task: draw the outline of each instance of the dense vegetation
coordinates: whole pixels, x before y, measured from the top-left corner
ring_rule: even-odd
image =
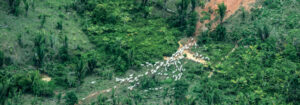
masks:
[[[203,47],[208,46],[207,50],[197,50],[202,52],[206,52],[212,56],[216,56],[225,52],[212,53],[213,49],[226,49],[226,45],[219,45],[216,43],[232,43],[238,45],[235,51],[228,54],[225,53],[223,58],[216,58],[212,60],[216,62],[209,67],[216,71],[214,75],[208,81],[206,77],[200,77],[201,79],[196,81],[200,84],[195,87],[194,92],[198,93],[198,96],[201,103],[214,104],[234,104],[232,103],[242,104],[299,104],[299,77],[300,49],[299,42],[300,36],[299,23],[300,19],[299,15],[299,8],[292,8],[300,6],[298,1],[285,1],[268,0],[261,2],[263,6],[262,8],[253,8],[250,14],[242,9],[237,15],[224,22],[224,24],[217,27],[215,31],[204,32],[198,39],[207,39],[198,41]],[[223,27],[227,30],[224,38],[222,42],[219,42],[219,35],[223,35],[223,29],[218,28]]]
[[[121,1],[101,0],[99,1],[77,1],[73,8],[85,16],[89,19],[86,23],[85,31],[89,37],[91,42],[97,47],[97,51],[101,59],[105,61],[104,65],[110,65],[114,67],[117,72],[123,72],[131,68],[137,68],[141,64],[145,62],[154,62],[163,58],[163,56],[170,56],[178,47],[177,41],[186,34],[180,33],[187,31],[186,35],[191,36],[194,32],[197,19],[197,14],[192,11],[187,11],[190,9],[194,9],[196,4],[188,0],[186,1],[181,1],[177,3],[178,7],[178,14],[169,14],[176,17],[180,17],[177,19],[170,18],[171,23],[168,25],[168,19],[164,19],[162,16],[152,15],[156,10],[154,10],[155,6],[161,6],[164,4],[146,0],[142,1],[131,0]],[[193,7],[188,8],[189,4],[193,4]],[[189,16],[190,13],[193,16]]]
[[[220,3],[217,10],[204,11],[199,14],[195,11],[197,7],[204,7],[206,2],[211,0],[63,0],[5,0],[0,2],[0,105],[36,105],[43,104],[72,105],[76,104],[107,105],[152,105],[156,104],[163,105],[214,105],[249,104],[300,105],[300,26],[300,0],[262,0],[255,3],[250,11],[242,7],[230,18],[226,19],[227,7],[224,3]],[[181,65],[171,65],[164,74],[156,75],[147,75],[149,70],[155,69],[148,66],[163,60],[164,56],[171,56],[179,47],[178,42],[182,39],[186,39],[195,36],[196,23],[208,20],[213,12],[217,13],[216,19],[205,25],[208,30],[202,30],[196,39],[198,46],[192,47],[191,51],[209,57],[206,64],[202,64],[186,59],[179,60]],[[139,79],[138,86],[132,90],[128,88],[135,83],[119,83],[115,81],[115,77],[124,77],[143,74],[146,72],[145,76]],[[182,79],[166,78],[164,76],[173,74],[177,67],[182,66],[186,70],[180,75]],[[216,27],[212,27],[214,23],[219,23]]]

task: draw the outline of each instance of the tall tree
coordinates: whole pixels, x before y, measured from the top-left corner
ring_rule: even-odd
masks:
[[[23,2],[25,6],[26,16],[28,15],[29,6],[29,2],[27,0],[23,0]]]
[[[142,0],[142,5],[143,7],[147,6],[147,5],[149,1],[150,0]]]
[[[83,80],[85,76],[86,71],[84,67],[84,63],[83,60],[80,60],[77,64],[75,70],[76,68],[76,72],[77,80],[79,84],[83,83]]]
[[[65,36],[64,41],[64,43],[62,47],[61,46],[59,53],[61,54],[59,56],[62,62],[68,61],[69,59],[68,45],[68,38],[69,37]]]
[[[18,12],[19,6],[21,2],[21,0],[8,0],[10,8],[10,12],[15,15],[18,16]]]
[[[149,0],[142,0],[141,6],[141,10],[143,10],[144,14],[144,18],[147,18],[149,14],[149,7],[148,3],[149,5]]]
[[[221,24],[222,24],[224,17],[225,17],[227,8],[225,4],[224,3],[224,2],[220,4],[218,4],[218,12],[220,16],[220,18]]]
[[[0,49],[0,66],[1,68],[4,63],[4,54]]]
[[[189,12],[187,12],[189,4],[190,4],[190,0],[179,0],[181,1],[177,1],[176,5],[178,9],[177,10],[179,17],[179,23],[182,29],[185,29],[186,21],[187,13]]]
[[[196,6],[197,8],[198,1],[201,1],[199,0],[191,0],[192,7],[192,11],[195,11]]]
[[[33,58],[36,67],[40,68],[41,67],[42,67],[44,59],[45,53],[45,49],[46,51],[45,46],[45,36],[44,38],[43,34],[40,34],[36,36],[34,41],[35,49],[34,48],[35,52],[34,59]]]

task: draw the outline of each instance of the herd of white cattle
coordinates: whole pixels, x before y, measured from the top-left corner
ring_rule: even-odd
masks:
[[[139,81],[141,77],[153,75],[158,75],[163,76],[167,79],[172,78],[176,81],[181,79],[182,76],[184,71],[185,71],[185,68],[183,68],[183,64],[180,60],[184,58],[184,51],[189,49],[193,46],[195,46],[196,48],[197,44],[195,43],[190,43],[177,50],[177,52],[173,54],[172,55],[170,58],[165,61],[159,62],[155,62],[154,64],[147,62],[145,64],[141,64],[141,66],[147,69],[146,72],[138,75],[133,76],[135,75],[133,74],[129,75],[129,77],[125,78],[116,78],[116,81],[121,83],[125,83],[126,82],[134,84],[134,85],[128,87],[129,90],[135,89],[133,88],[137,86],[141,83]],[[197,53],[193,56],[198,57],[199,57],[206,60],[209,60],[209,58],[204,56]],[[174,70],[172,67],[172,74],[168,74],[167,71],[169,70],[170,66],[174,66],[175,68]]]

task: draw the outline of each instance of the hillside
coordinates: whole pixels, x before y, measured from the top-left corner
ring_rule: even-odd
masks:
[[[280,105],[299,105],[300,100],[300,0],[164,0],[62,0],[5,0],[0,2],[0,104],[7,105],[230,105],[234,104],[257,105],[267,104]]]

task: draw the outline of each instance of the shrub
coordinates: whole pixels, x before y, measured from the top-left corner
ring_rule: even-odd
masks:
[[[94,9],[98,3],[98,1],[90,0],[77,0],[70,6],[75,10],[76,10],[79,15],[84,15],[85,11],[89,10],[90,11]]]
[[[260,39],[258,39],[252,35],[249,36],[244,38],[240,43],[240,44],[245,45],[254,45],[258,43],[257,39],[258,40]]]
[[[29,5],[29,1],[27,0],[23,0],[24,6],[26,12],[26,16],[28,16]]]
[[[101,70],[97,71],[101,77],[103,77],[105,79],[111,80],[113,76],[114,71],[110,70],[101,71],[103,70],[99,71]]]
[[[225,91],[221,91],[218,87],[220,87],[220,85],[221,84],[217,83],[221,81],[216,82],[211,80],[206,80],[200,79],[202,80],[197,80],[202,82],[195,84],[195,86],[193,90],[193,91],[199,95],[197,95],[198,97],[198,101],[201,103],[207,103],[209,105],[218,104],[222,104],[220,103],[224,101],[222,101],[225,96],[222,94],[224,94],[223,92]]]
[[[43,19],[41,20],[41,24],[40,28],[44,28],[44,26],[46,22],[47,16],[45,15],[41,15],[40,17],[39,15],[39,19]]]
[[[33,80],[38,80],[35,78],[39,78],[41,77],[36,77],[39,75],[31,74],[18,74],[20,75],[16,75],[13,77],[14,83],[14,85],[18,88],[16,89],[21,90],[25,92],[32,92],[31,88],[32,86]]]
[[[10,13],[15,14],[13,15],[18,16],[19,14],[19,8],[21,1],[22,0],[8,0],[10,8]]]
[[[31,5],[32,9],[35,10],[35,0],[32,0]]]
[[[278,5],[279,1],[280,0],[265,0],[264,2],[264,6],[265,5],[268,7],[272,9],[274,9],[279,7],[279,3]]]
[[[150,77],[146,76],[145,77],[141,79],[141,82],[139,86],[141,89],[145,89],[152,88],[160,85],[159,84],[159,83],[155,76]]]
[[[7,95],[11,92],[9,92],[9,88],[11,88],[10,80],[7,76],[7,72],[5,71],[0,71],[0,91],[1,89],[0,94],[0,104],[3,105],[4,105],[5,101],[6,103],[7,98],[9,98],[11,97]]]
[[[196,12],[192,12],[189,16],[188,22],[188,26],[186,30],[187,36],[189,37],[193,36],[195,32],[198,19],[198,13]]]
[[[88,62],[88,73],[93,73],[95,68],[97,67],[97,59],[96,61],[93,57],[92,59],[90,59],[86,62]]]
[[[130,98],[126,97],[124,97],[121,102],[122,104],[127,105],[134,105],[132,100]]]
[[[219,41],[223,41],[225,39],[226,33],[226,29],[222,24],[217,26],[215,31],[213,35],[212,35],[214,40]]]
[[[57,22],[57,24],[56,29],[61,30],[63,29],[63,26],[62,21],[61,21]]]
[[[4,64],[7,65],[12,65],[13,63],[12,59],[9,57],[5,57],[4,60]]]
[[[77,85],[76,82],[76,76],[72,75],[71,76],[71,72],[69,68],[63,64],[53,63],[55,64],[48,64],[45,69],[47,70],[47,75],[48,73],[50,77],[51,76],[55,83],[57,85],[67,88],[71,88],[76,86]]]
[[[115,66],[116,72],[123,73],[130,67],[127,66],[129,66],[124,59],[124,57],[123,59],[120,55],[118,58],[117,56],[116,62],[114,68]]]
[[[57,98],[57,104],[60,104],[62,96],[62,93],[59,93],[56,98]]]
[[[209,30],[207,31],[202,32],[202,34],[198,36],[197,44],[200,45],[206,44],[211,42],[212,40],[210,36],[210,34]]]
[[[232,29],[232,31],[227,33],[226,36],[226,40],[230,41],[235,43],[239,41],[243,38],[250,36],[248,35],[253,35],[256,33],[254,32],[253,31],[246,28],[240,27],[236,27],[238,28]]]
[[[265,24],[263,28],[264,32],[264,40],[266,40],[270,35],[269,27],[266,25]]]
[[[87,62],[87,73],[90,73],[88,74],[93,73],[94,73],[95,68],[97,68],[98,59],[98,55],[96,51],[91,51],[89,52],[84,54],[84,58]]]
[[[203,9],[204,8],[206,3],[205,2],[207,1],[202,0],[199,2],[199,6]]]
[[[4,54],[0,49],[0,66],[1,68],[4,64],[4,61],[5,57],[4,59]]]
[[[47,82],[39,80],[35,81],[34,82],[32,88],[33,88],[33,92],[35,95],[42,96],[52,96],[54,95],[54,91],[53,93],[55,85],[54,82]]]
[[[86,71],[84,67],[84,63],[81,59],[76,65],[75,71],[76,69],[77,82],[79,82],[79,84],[83,83],[83,80],[85,76]]]
[[[21,48],[23,48],[22,35],[20,33],[17,37],[18,43]]]
[[[185,101],[185,96],[188,90],[189,84],[187,83],[185,82],[187,81],[181,80],[177,81],[176,81],[174,85],[174,93],[173,95],[175,99],[177,104],[179,104]]]
[[[92,15],[94,23],[112,23],[110,24],[116,23],[119,19],[120,21],[120,13],[117,13],[121,11],[117,10],[119,8],[113,8],[115,4],[108,3],[104,3],[102,4],[98,4],[95,8],[92,13],[93,13]]]
[[[21,2],[23,2],[25,11],[26,13],[26,17],[28,15],[29,5],[29,1],[27,0],[8,0],[10,11],[10,13],[15,14],[13,15],[18,16],[20,11],[20,7],[19,9]],[[32,1],[32,5],[34,5],[34,1]]]
[[[75,105],[78,101],[78,99],[75,93],[73,92],[68,92],[64,98],[65,98],[65,104],[68,105]]]
[[[15,75],[10,78],[9,92],[12,91],[28,93],[34,94],[38,96],[53,96],[54,94],[54,86],[53,82],[48,82],[42,81],[40,75],[38,71],[29,71],[31,72],[19,74]]]
[[[55,44],[55,40],[54,35],[50,35],[49,38],[49,44],[51,48],[53,48]]]
[[[209,12],[203,11],[201,13],[202,17],[200,19],[201,24],[202,23],[206,20],[210,20],[211,18],[211,14]]]
[[[35,66],[39,68],[42,67],[44,59],[45,53],[45,37],[41,34],[40,34],[36,36],[34,40],[35,49],[34,47],[35,54],[33,59],[34,61]]]
[[[263,41],[264,41],[270,36],[270,32],[268,26],[267,28],[267,24],[266,26],[265,24],[263,28],[258,28],[258,32],[257,33],[261,39]]]
[[[247,12],[244,7],[240,10],[242,11],[241,15],[242,21],[245,21],[246,18]]]
[[[24,75],[20,75],[16,78],[18,86],[17,84],[17,86],[21,87],[21,88],[23,91],[32,93],[39,96],[53,96],[54,94],[54,86],[53,82],[50,82],[42,81],[40,75],[38,71],[32,71],[34,72],[29,72],[29,73]]]
[[[63,46],[60,48],[59,53],[60,60],[63,62],[65,62],[69,60],[69,57],[68,46],[69,48],[68,43],[68,38],[69,37],[65,36]]]
[[[141,103],[143,99],[143,97],[139,92],[135,91],[133,91],[132,94],[130,94],[135,104],[136,105],[138,105],[138,103]]]
[[[300,53],[298,52],[297,52],[297,48],[291,44],[289,43],[288,42],[285,46],[284,50],[282,51],[282,55],[287,58],[293,61],[297,62],[300,59],[296,59],[300,57],[297,57],[297,53]]]
[[[289,78],[289,82],[290,81],[287,88],[288,92],[286,93],[287,97],[287,101],[290,102],[296,103],[300,103],[300,82],[299,77],[300,79],[299,72],[297,76],[296,74]]]
[[[169,79],[171,78],[160,81],[161,84],[172,84],[173,83],[173,79]]]
[[[93,104],[100,105],[107,105],[109,103],[107,102],[108,98],[104,96],[102,96],[101,93],[98,97],[97,102]]]

